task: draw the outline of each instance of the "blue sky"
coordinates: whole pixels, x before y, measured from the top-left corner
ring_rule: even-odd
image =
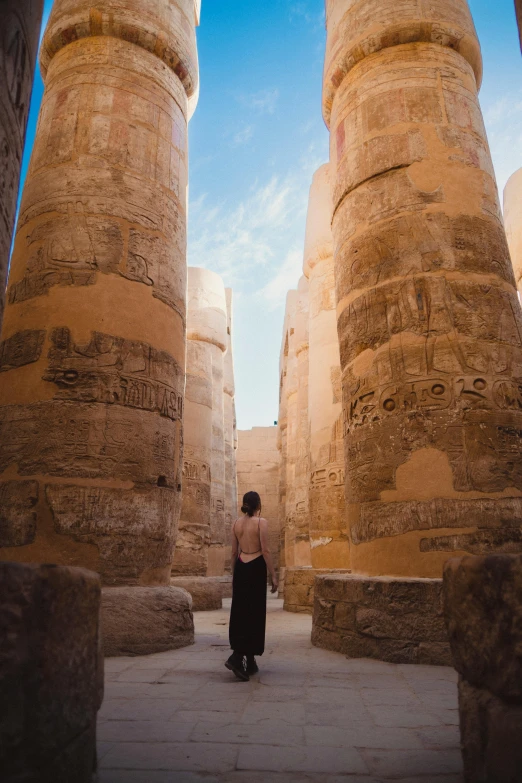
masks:
[[[201,26],[198,31],[201,89],[199,104],[190,126],[190,194],[188,263],[216,270],[235,291],[234,342],[238,428],[271,425],[278,417],[278,363],[286,291],[297,284],[301,270],[308,189],[314,170],[328,158],[328,136],[321,117],[321,83],[325,38],[323,0],[203,0]],[[481,100],[500,190],[513,172],[522,166],[522,64],[512,0],[469,0],[482,46],[485,72]],[[26,167],[43,88],[38,73],[34,89],[25,156]],[[45,0],[44,21],[53,1]]]

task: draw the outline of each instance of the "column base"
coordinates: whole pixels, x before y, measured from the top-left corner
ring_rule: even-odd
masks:
[[[203,611],[218,610],[222,608],[223,586],[221,581],[221,577],[208,577],[201,576],[197,577],[175,577],[171,578],[171,585],[176,588],[181,588],[187,591],[192,597],[192,611]]]
[[[169,586],[148,587],[132,586],[102,588],[102,625],[103,647],[105,657],[146,655],[184,647],[194,643],[194,627],[190,595],[184,590]]]
[[[349,569],[316,569],[306,566],[292,567],[285,569],[284,584],[284,610],[296,613],[304,613],[313,614],[315,577],[318,576],[332,574],[350,574]]]
[[[392,663],[438,665],[452,666],[452,658],[443,615],[442,598],[442,579],[423,579],[384,577],[371,577],[358,574],[334,574],[316,577],[312,634],[312,642],[315,646],[342,653],[351,658],[365,657]]]

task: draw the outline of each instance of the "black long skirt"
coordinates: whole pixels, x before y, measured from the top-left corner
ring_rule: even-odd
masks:
[[[229,639],[232,650],[243,655],[262,655],[264,651],[265,641],[267,590],[267,568],[263,555],[247,563],[237,559],[233,576],[233,594],[229,630]]]

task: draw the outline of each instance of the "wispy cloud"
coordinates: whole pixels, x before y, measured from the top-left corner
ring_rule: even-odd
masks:
[[[241,94],[236,96],[237,102],[259,114],[274,114],[280,95],[278,88],[266,89],[248,94]]]
[[[250,125],[246,125],[234,134],[232,141],[232,146],[240,146],[245,144],[253,137],[254,131],[254,126]]]
[[[322,27],[324,28],[325,22],[325,16],[324,9],[319,13],[317,14],[315,2],[313,11],[309,2],[302,0],[298,2],[291,0],[288,10],[290,22],[303,22],[317,28]]]
[[[250,295],[251,291],[264,298],[269,309],[283,304],[288,288],[295,287],[301,274],[305,221],[309,189],[313,172],[324,160],[325,154],[311,144],[303,153],[298,165],[291,171],[282,176],[272,176],[264,181],[256,181],[244,197],[233,203],[228,202],[218,205],[209,202],[208,196],[204,195],[190,204],[190,219],[189,264],[207,266],[222,275],[226,284],[234,287],[238,294]]]

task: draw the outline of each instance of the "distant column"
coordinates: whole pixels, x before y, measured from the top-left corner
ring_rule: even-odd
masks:
[[[518,25],[521,44],[522,48],[522,0],[515,0],[515,7]]]
[[[297,367],[297,409],[295,479],[295,521],[294,562],[295,566],[311,566],[311,558],[309,524],[309,500],[308,493],[310,474],[310,438],[308,393],[309,387],[309,289],[307,278],[303,276],[300,280],[298,286],[298,296],[295,319],[295,348]]]
[[[235,403],[234,399],[235,395],[234,366],[232,340],[233,316],[233,293],[231,288],[225,289],[227,305],[227,349],[224,359],[224,437],[225,459],[225,540],[227,568],[230,568],[229,556],[230,550],[229,544],[231,527],[237,516],[237,475],[236,464],[237,434]]]
[[[225,452],[224,429],[224,357],[227,347],[227,307],[225,290],[222,278],[214,272],[206,269],[190,267],[191,298],[190,305],[194,313],[190,335],[190,339],[206,342],[210,355],[210,362],[207,366],[211,377],[212,423],[210,475],[210,537],[207,555],[207,576],[220,576],[224,574],[226,549],[225,536]]]
[[[286,477],[285,481],[286,487],[284,517],[284,537],[285,567],[293,567],[295,563],[296,509],[296,485],[295,481],[296,471],[298,419],[297,391],[298,387],[295,325],[295,320],[298,296],[297,291],[290,291],[287,296],[286,310],[287,316],[287,329],[284,346],[286,373],[284,391],[286,399],[286,459],[283,460]]]
[[[13,233],[23,151],[35,68],[43,5],[43,0],[4,0],[0,5],[0,152],[1,159],[0,166],[0,327],[2,322],[10,247]]]
[[[0,506],[9,509],[7,524],[2,519],[0,559],[81,565],[101,573],[104,585],[168,585],[181,505],[181,464],[185,353],[187,160],[187,124],[197,96],[198,68],[195,31],[197,5],[194,0],[104,0],[100,8],[85,0],[55,0],[39,55],[45,86],[32,157],[23,196],[11,269],[0,351]]]
[[[205,295],[206,270],[188,267],[187,339],[187,353],[184,428],[184,446],[182,502],[178,535],[171,572],[175,576],[206,576],[208,565],[208,552],[211,536],[211,474],[212,452],[212,363],[213,347],[212,342],[215,338],[212,313],[205,315],[208,307],[208,299]],[[213,274],[209,273],[211,282],[214,282]]]
[[[506,232],[513,269],[518,290],[522,295],[522,169],[520,169],[511,176],[506,185],[504,192],[504,208],[503,213]]]
[[[323,99],[324,115],[331,132],[334,248],[347,467],[346,491],[353,571],[377,575],[440,577],[443,564],[450,553],[516,551],[522,547],[522,319],[499,206],[497,188],[477,94],[482,70],[480,49],[467,0],[441,0],[437,3],[327,0],[327,42]]]
[[[316,568],[347,568],[349,564],[349,544],[345,518],[344,487],[344,446],[343,441],[340,362],[335,303],[334,265],[331,226],[332,209],[330,187],[330,166],[326,163],[315,172],[310,192],[306,232],[304,260],[304,271],[309,281],[309,406],[310,438],[309,522],[312,566]]]

